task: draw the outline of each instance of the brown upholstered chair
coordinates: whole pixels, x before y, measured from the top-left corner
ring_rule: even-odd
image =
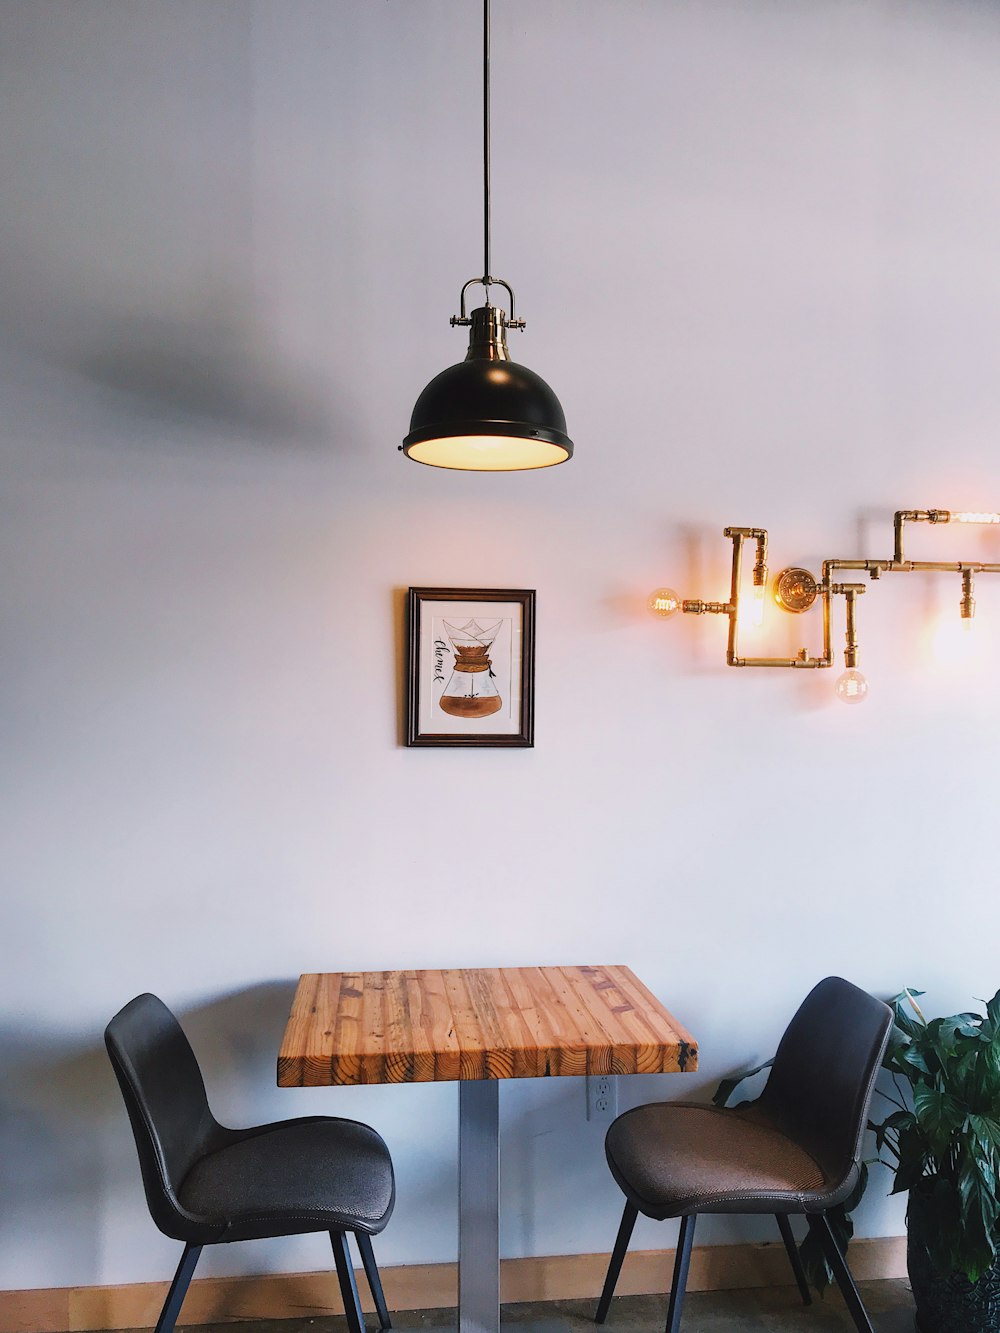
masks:
[[[172,1333],[203,1245],[327,1230],[330,1235],[349,1333],[366,1333],[346,1233],[354,1233],[383,1333],[391,1326],[370,1239],[387,1225],[395,1200],[393,1168],[387,1146],[373,1128],[353,1120],[311,1116],[237,1130],[220,1125],[211,1112],[195,1055],[174,1016],[157,997],[146,993],[132,1000],[107,1024],[106,1045],[125,1100],[137,1148],[147,1201],[154,1222],[163,1233],[184,1243],[183,1253],[154,1332]]]
[[[770,1213],[778,1218],[804,1297],[808,1295],[791,1239],[788,1214],[801,1213],[818,1237],[859,1333],[874,1333],[856,1286],[831,1231],[825,1212],[848,1197],[859,1179],[861,1145],[874,1085],[893,1020],[889,1007],[839,977],[821,980],[805,999],[782,1037],[763,1095],[749,1107],[726,1109],[686,1102],[649,1103],[624,1113],[609,1127],[605,1148],[611,1171],[627,1199],[595,1322],[604,1323],[637,1215],[681,1219],[666,1333],[678,1333],[696,1220],[703,1213]]]

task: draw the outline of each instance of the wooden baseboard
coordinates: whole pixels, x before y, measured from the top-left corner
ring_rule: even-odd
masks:
[[[99,1287],[74,1287],[0,1292],[0,1333],[81,1333],[85,1330],[153,1328],[166,1292],[166,1282]],[[190,1325],[260,1319],[302,1318],[343,1313],[335,1276],[329,1272],[195,1279],[183,1306],[183,1324]],[[502,1297],[505,1302],[538,1301],[597,1297],[602,1285],[608,1260],[606,1253],[504,1260],[502,1267]],[[688,1282],[688,1290],[715,1290],[790,1284],[792,1278],[781,1243],[695,1247]],[[456,1264],[387,1267],[382,1274],[389,1309],[403,1310],[454,1307],[457,1297]],[[851,1269],[859,1280],[905,1277],[905,1236],[855,1240],[850,1249]],[[639,1251],[627,1256],[618,1287],[618,1294],[662,1293],[668,1287],[673,1250]],[[367,1287],[359,1271],[359,1287],[367,1304]]]

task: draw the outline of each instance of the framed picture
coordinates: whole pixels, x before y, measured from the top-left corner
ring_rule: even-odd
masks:
[[[407,744],[411,746],[534,746],[534,591],[439,588],[410,588],[408,598],[408,683]]]

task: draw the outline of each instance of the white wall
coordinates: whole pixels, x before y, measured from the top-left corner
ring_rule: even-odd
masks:
[[[928,651],[939,617],[957,617],[958,578],[884,579],[859,607],[869,703],[851,711],[832,698],[833,675],[726,671],[722,623],[657,624],[641,608],[648,589],[667,581],[687,595],[726,596],[728,522],[769,526],[773,567],[888,551],[897,506],[1000,507],[1000,180],[1000,10],[976,2],[501,0],[495,5],[495,268],[514,284],[529,327],[513,346],[561,395],[578,456],[553,472],[492,477],[421,469],[395,453],[422,384],[465,351],[449,324],[462,282],[480,268],[478,5],[458,1],[6,0],[0,7],[0,638],[3,903],[0,1288],[162,1279],[176,1252],[146,1218],[128,1127],[100,1043],[104,1022],[133,993],[153,988],[181,1014],[206,1065],[216,1110],[235,1121],[328,1110],[369,1118],[388,1138],[398,1167],[399,1206],[379,1251],[386,1264],[455,1256],[455,1088],[448,1086],[279,1092],[273,1062],[295,977],[305,969],[626,961],[700,1037],[704,1060],[697,1076],[624,1081],[622,1102],[707,1093],[722,1073],[770,1054],[784,1022],[811,982],[835,970],[882,994],[921,984],[940,1013],[997,988],[996,757],[1000,584],[981,579],[974,656]],[[538,589],[537,747],[526,752],[409,750],[399,745],[403,589],[425,583]],[[620,1209],[578,1079],[504,1086],[503,1251],[511,1256],[609,1249]],[[212,1251],[205,1272],[321,1268],[329,1254],[311,1238]],[[1000,559],[989,533],[919,532],[913,554]],[[903,1230],[877,1179],[860,1221],[869,1234]],[[804,631],[773,611],[763,639],[782,652]],[[670,1245],[671,1228],[646,1225],[637,1244]]]

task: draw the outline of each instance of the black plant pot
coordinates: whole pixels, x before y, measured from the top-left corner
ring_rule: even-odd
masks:
[[[927,1240],[939,1223],[932,1197],[918,1190],[910,1190],[907,1212],[907,1270],[916,1305],[916,1326],[920,1333],[1000,1333],[1000,1259],[973,1285],[964,1275],[956,1273],[943,1278],[932,1268],[927,1251]]]

